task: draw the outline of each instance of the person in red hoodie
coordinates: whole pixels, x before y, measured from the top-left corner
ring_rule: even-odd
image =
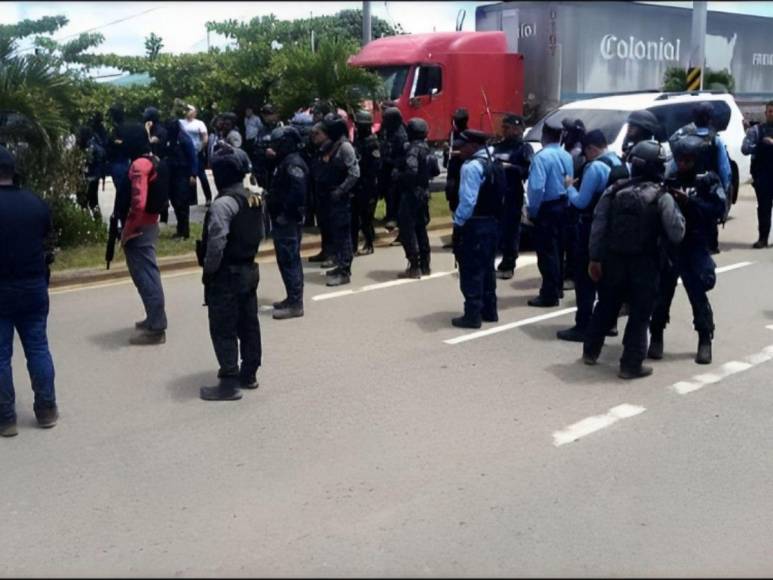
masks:
[[[146,313],[146,318],[136,323],[137,334],[130,339],[130,343],[136,345],[163,344],[166,339],[167,320],[165,310],[165,299],[156,257],[156,245],[159,235],[159,214],[147,212],[148,193],[151,183],[158,178],[151,152],[149,137],[145,128],[138,124],[126,127],[125,146],[132,162],[129,169],[129,178],[131,185],[131,203],[128,215],[122,231],[121,242],[130,274],[142,300]]]

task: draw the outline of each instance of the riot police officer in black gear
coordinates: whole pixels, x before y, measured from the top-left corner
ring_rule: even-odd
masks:
[[[235,400],[241,398],[240,388],[254,389],[258,387],[256,373],[261,364],[261,340],[258,316],[257,292],[259,271],[255,258],[264,233],[264,219],[261,198],[243,187],[243,179],[249,172],[250,164],[245,153],[225,145],[216,150],[210,162],[219,196],[212,203],[205,217],[203,238],[197,252],[203,271],[206,304],[208,308],[210,333],[220,369],[218,386],[201,388],[200,395],[203,400]],[[238,361],[241,353],[241,367]]]
[[[765,108],[765,122],[749,128],[743,142],[742,151],[743,155],[751,155],[751,173],[757,201],[758,233],[758,240],[751,246],[755,249],[767,248],[771,225],[771,212],[773,208],[773,101],[769,101]]]
[[[303,316],[303,272],[300,253],[304,207],[309,179],[309,168],[299,152],[302,142],[300,134],[294,127],[279,127],[272,132],[270,147],[267,152],[276,165],[266,202],[272,225],[272,235],[278,266],[286,289],[287,299],[274,304],[273,319],[283,319]]]
[[[249,152],[254,174],[259,186],[266,191],[269,189],[271,176],[274,168],[273,160],[265,154],[270,145],[272,132],[278,125],[278,114],[271,104],[266,104],[261,107],[260,114],[262,125],[258,132],[253,146],[253,150]]]
[[[384,110],[382,117],[382,124],[378,134],[381,146],[381,154],[382,164],[378,182],[381,197],[385,199],[386,206],[385,227],[390,231],[396,227],[400,197],[397,181],[398,177],[398,169],[403,163],[406,151],[407,135],[400,110],[395,107],[389,107]]]
[[[711,345],[714,329],[713,313],[706,293],[713,288],[716,282],[715,264],[710,254],[712,230],[724,214],[726,198],[718,175],[712,171],[706,171],[701,162],[705,142],[701,137],[694,135],[675,135],[670,142],[672,154],[677,167],[677,173],[666,181],[669,190],[674,196],[686,220],[686,233],[679,246],[669,248],[669,259],[661,272],[659,293],[650,327],[651,337],[648,357],[659,360],[663,355],[663,332],[669,320],[669,312],[679,276],[681,278],[692,307],[694,327],[700,337],[695,361],[699,364],[710,364],[712,359]]]
[[[504,210],[500,222],[500,248],[502,252],[502,260],[498,266],[496,276],[500,279],[509,279],[513,277],[520,244],[520,231],[521,217],[524,200],[524,182],[528,176],[531,160],[534,154],[532,147],[522,139],[525,125],[523,118],[514,114],[506,114],[502,120],[503,139],[494,145],[494,153],[493,157],[501,162],[507,177],[507,195],[505,199]]]
[[[463,163],[460,157],[460,151],[465,142],[462,134],[468,129],[469,114],[466,108],[459,108],[454,113],[452,117],[452,126],[449,138],[448,149],[444,151],[443,162],[443,166],[447,169],[445,193],[452,215],[459,203],[459,183],[461,167]]]
[[[597,204],[591,228],[588,274],[598,286],[599,299],[586,332],[582,360],[589,365],[595,364],[602,350],[606,333],[614,323],[624,301],[628,302],[630,312],[624,335],[619,377],[630,380],[652,374],[652,368],[642,365],[647,349],[647,330],[657,294],[661,257],[661,237],[666,236],[671,243],[679,243],[684,235],[684,219],[673,198],[663,187],[665,155],[660,144],[654,141],[645,141],[637,144],[629,153],[633,178],[619,181],[604,192]]]
[[[628,129],[623,144],[623,157],[627,162],[627,158],[633,147],[639,142],[653,139],[659,141],[663,140],[662,130],[660,122],[654,114],[647,110],[641,110],[630,113],[627,119]]]
[[[400,169],[399,183],[401,198],[398,215],[400,236],[409,265],[405,272],[401,273],[399,277],[416,279],[430,274],[430,245],[426,227],[429,222],[429,186],[431,179],[439,174],[437,159],[432,153],[426,140],[429,127],[422,118],[411,118],[407,125],[408,145],[404,162]]]
[[[381,156],[378,138],[372,131],[373,117],[368,111],[361,110],[355,114],[355,133],[354,146],[360,169],[360,178],[355,186],[352,210],[352,234],[353,248],[357,249],[359,244],[359,234],[361,229],[364,237],[364,245],[362,249],[355,252],[359,256],[372,254],[374,250],[375,232],[373,223],[375,211],[378,199],[378,177],[381,166]]]

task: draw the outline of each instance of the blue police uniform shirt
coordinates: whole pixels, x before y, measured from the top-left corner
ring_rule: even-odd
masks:
[[[563,182],[566,176],[573,177],[573,161],[571,155],[567,152],[557,143],[552,143],[547,145],[534,156],[529,176],[527,195],[528,200],[527,211],[529,218],[535,218],[539,212],[540,206],[544,203],[554,201],[566,196],[567,190]]]
[[[483,148],[477,152],[469,160],[465,161],[461,168],[459,196],[459,203],[453,217],[453,225],[462,226],[472,217],[477,201],[479,190],[485,179],[484,166],[481,160],[488,159],[487,150]],[[489,154],[493,154],[493,150],[489,148]]]
[[[597,193],[603,192],[606,188],[611,170],[610,166],[599,160],[602,157],[609,160],[613,166],[617,166],[621,165],[619,158],[613,152],[606,152],[587,165],[584,171],[579,191],[573,185],[568,188],[567,193],[571,204],[578,209],[586,209]]]

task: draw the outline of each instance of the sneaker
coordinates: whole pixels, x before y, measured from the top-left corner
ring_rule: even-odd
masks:
[[[36,409],[34,409],[35,414],[38,424],[41,428],[51,428],[55,426],[59,417],[57,406],[47,407]]]
[[[301,305],[296,305],[284,304],[279,308],[275,308],[273,314],[274,319],[280,320],[298,317],[303,317],[304,313],[303,306]]]
[[[338,268],[332,270],[326,274],[326,286],[338,286],[348,284],[350,283],[350,275],[349,273]]]
[[[3,422],[0,423],[0,437],[13,437],[18,435],[17,423],[15,419],[11,421]]]
[[[464,316],[453,318],[451,322],[454,327],[463,328],[477,329],[481,328],[482,324],[480,319],[474,320],[468,318]]]
[[[557,338],[561,340],[572,342],[576,342],[583,343],[585,339],[585,332],[581,329],[576,326],[565,330],[557,331]]]
[[[149,345],[164,344],[166,341],[166,336],[165,331],[156,331],[144,330],[132,337],[129,342],[133,345]]]
[[[559,300],[557,299],[551,301],[547,300],[540,296],[537,297],[529,300],[527,304],[533,307],[541,307],[545,308],[559,306]]]
[[[314,263],[319,262],[325,262],[327,258],[323,252],[319,252],[319,253],[315,255],[308,258],[308,262]]]
[[[620,369],[618,373],[618,377],[627,380],[642,378],[651,375],[653,371],[652,367],[644,366],[643,365],[638,368],[633,369],[625,367],[621,365]]]
[[[513,278],[514,274],[514,269],[499,270],[499,268],[496,272],[496,278],[498,279],[507,280]]]
[[[242,399],[242,393],[238,387],[227,385],[217,385],[219,386],[205,387],[200,388],[200,399],[208,401],[232,401]]]

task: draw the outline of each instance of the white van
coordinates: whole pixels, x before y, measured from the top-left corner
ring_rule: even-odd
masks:
[[[741,154],[741,148],[745,133],[742,114],[732,95],[713,91],[702,91],[671,93],[652,91],[616,95],[572,102],[568,103],[549,113],[527,131],[525,138],[537,152],[541,147],[542,127],[546,119],[553,119],[559,124],[565,118],[578,118],[583,121],[587,131],[598,129],[605,134],[611,150],[621,156],[623,143],[628,127],[626,120],[630,113],[637,110],[648,110],[658,118],[664,129],[663,137],[668,138],[681,127],[692,122],[693,109],[700,102],[711,102],[714,108],[714,125],[727,147],[733,173],[733,204],[737,200],[739,185],[748,182],[750,178],[750,158]],[[664,143],[669,156],[668,143]]]

